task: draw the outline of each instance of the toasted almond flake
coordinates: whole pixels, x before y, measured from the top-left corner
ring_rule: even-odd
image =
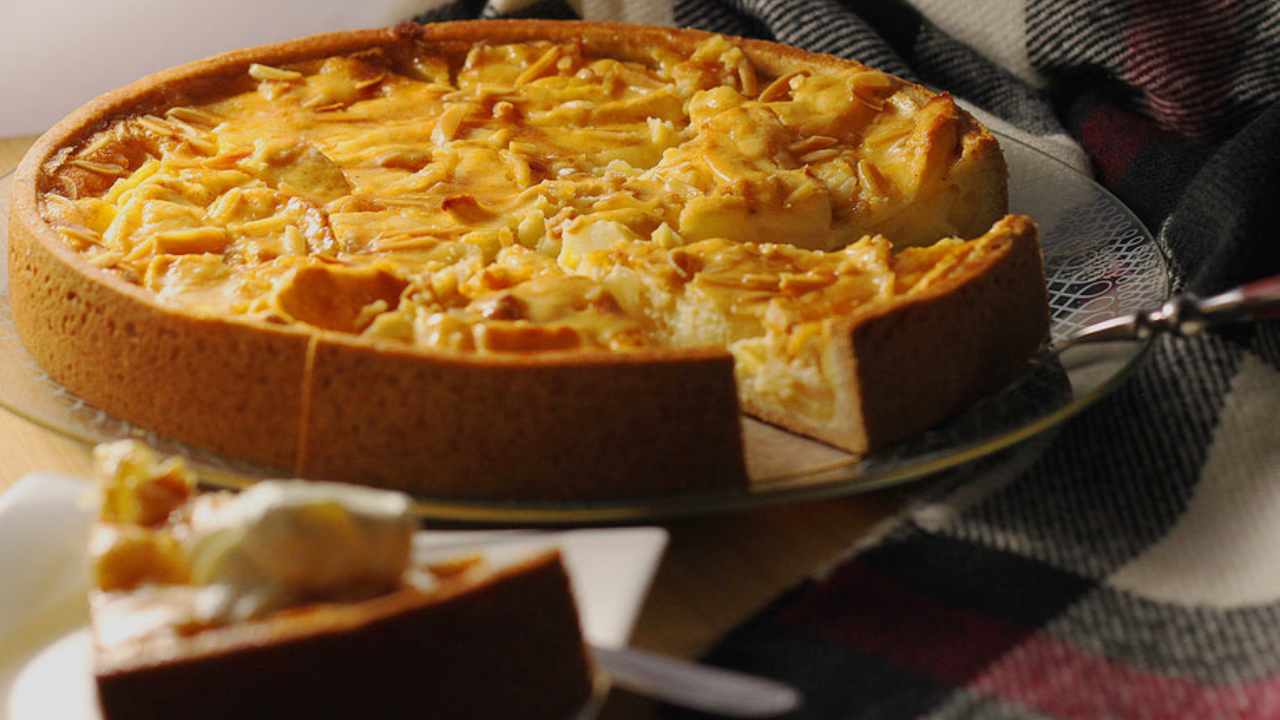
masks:
[[[872,110],[878,112],[882,110],[884,106],[884,102],[879,98],[871,94],[867,91],[859,88],[855,88],[852,93],[853,96],[859,103]]]
[[[800,155],[830,147],[838,143],[837,139],[833,137],[821,135],[812,135],[804,138],[798,141],[791,143],[788,148],[793,154]]]
[[[184,135],[182,139],[184,144],[188,146],[199,154],[212,156],[218,153],[219,148],[216,142],[200,137],[192,135]]]
[[[301,230],[295,225],[290,224],[285,227],[284,236],[284,246],[286,254],[297,255],[299,256],[307,254],[308,247],[305,236]]]
[[[208,137],[210,134],[207,128],[197,127],[176,117],[173,117],[166,113],[165,121],[184,135],[203,137]]]
[[[722,287],[759,291],[775,292],[779,285],[779,279],[775,276],[757,273],[736,272],[704,273],[698,275],[699,282]],[[748,296],[740,298],[735,298],[735,302],[744,302],[765,300],[767,297],[758,297],[754,298]]]
[[[534,155],[538,152],[538,148],[536,145],[526,142],[515,140],[513,140],[508,143],[508,150],[514,153],[519,153],[529,155]]]
[[[79,226],[60,226],[56,228],[57,232],[69,240],[82,245],[99,245],[103,242],[101,234],[90,229]]]
[[[304,75],[297,71],[283,69],[267,65],[256,63],[252,63],[248,70],[248,74],[254,79],[261,81],[291,81],[301,79]]]
[[[122,260],[121,254],[113,250],[106,250],[102,252],[88,257],[89,262],[97,267],[104,268],[108,268],[118,265]]]
[[[119,133],[120,134],[125,124],[121,124],[108,133],[101,133],[97,135],[86,145],[80,150],[79,154],[83,156],[91,156],[96,154],[105,148],[118,144],[120,141]]]
[[[359,90],[364,90],[368,88],[373,87],[383,82],[388,75],[384,72],[376,76],[371,78],[359,81],[354,86]]]
[[[841,150],[837,148],[826,148],[828,149],[817,150],[803,155],[798,158],[801,163],[808,164],[812,164],[822,162],[840,156]]]
[[[754,98],[759,90],[759,81],[754,66],[747,57],[740,57],[736,68],[743,95]]]
[[[424,230],[422,234],[415,234],[403,233],[392,236],[379,237],[369,243],[368,248],[370,252],[401,252],[427,250],[438,246],[442,240],[435,234],[428,234],[433,231]]]
[[[186,106],[176,106],[166,111],[166,118],[186,123],[210,127],[217,125],[223,120],[216,115],[205,110]]]
[[[780,276],[779,289],[786,292],[799,295],[828,286],[835,281],[835,276],[830,273],[819,273],[812,272],[803,274],[795,273],[784,273]]]
[[[219,153],[211,157],[205,158],[201,161],[201,166],[210,169],[230,169],[238,167],[238,163],[253,154],[251,149],[238,149]]]
[[[244,193],[241,188],[233,187],[215,199],[205,211],[203,218],[206,222],[212,222],[221,219],[233,218],[235,213],[240,206],[244,198]]]
[[[497,85],[485,83],[477,86],[470,97],[481,104],[487,104],[496,99],[517,94],[516,88],[504,85]]]
[[[854,76],[853,81],[854,85],[859,88],[883,90],[892,88],[897,84],[897,80],[888,74],[878,71],[869,69]]]
[[[499,148],[508,146],[513,133],[510,127],[504,127],[496,130],[491,133],[487,140],[487,144],[492,147]]]
[[[872,193],[879,194],[884,193],[886,186],[886,182],[883,176],[875,165],[865,159],[859,161],[857,168],[859,180],[862,186]]]
[[[42,198],[45,204],[60,205],[59,212],[68,213],[66,212],[76,213],[79,209],[79,205],[74,201],[64,196],[57,194],[50,193],[44,195]]]
[[[532,177],[532,172],[528,162],[522,155],[511,153],[506,153],[504,159],[516,184],[523,188],[529,187],[533,184]]]
[[[158,134],[170,137],[176,137],[181,134],[179,130],[166,121],[153,115],[142,115],[135,118],[134,122],[151,131]]]
[[[131,248],[123,255],[122,262],[127,263],[134,263],[145,259],[150,255],[154,254],[155,246],[153,237],[149,237]]]
[[[761,102],[774,102],[780,100],[788,95],[793,89],[792,81],[805,75],[804,71],[795,71],[781,76],[772,81],[760,94],[757,99]]]
[[[69,160],[67,164],[99,174],[115,176],[122,176],[127,173],[127,169],[117,164],[96,162],[79,158]]]
[[[284,216],[277,215],[256,220],[245,222],[239,227],[245,235],[262,236],[270,236],[284,231],[284,227],[288,224],[288,220]]]
[[[861,104],[876,112],[882,111],[885,106],[884,94],[893,90],[895,83],[892,77],[876,71],[867,71],[854,76],[852,83],[852,96]]]
[[[322,105],[334,102],[333,98],[326,93],[322,92],[309,97],[300,104],[303,108],[314,109]]]
[[[472,109],[472,105],[465,103],[457,103],[448,105],[438,118],[436,125],[432,132],[432,141],[437,144],[443,144],[456,138],[459,131]]]
[[[519,75],[516,80],[516,85],[522,85],[533,81],[544,75],[547,71],[553,68],[562,55],[563,48],[557,45],[549,49]]]

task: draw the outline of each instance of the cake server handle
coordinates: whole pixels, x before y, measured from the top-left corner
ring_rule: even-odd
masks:
[[[593,646],[591,650],[597,664],[607,672],[614,685],[643,696],[681,707],[730,717],[749,718],[777,717],[795,711],[802,703],[802,694],[791,686],[779,681],[629,648],[618,649]]]

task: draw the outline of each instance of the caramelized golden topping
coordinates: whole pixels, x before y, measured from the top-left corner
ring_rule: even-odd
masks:
[[[167,521],[171,513],[186,503],[195,491],[196,476],[176,457],[163,458],[138,442],[121,442],[97,446],[95,453],[99,485],[102,495],[101,518],[107,522],[145,526],[158,526]]]
[[[648,64],[586,55],[579,44],[477,45],[459,62],[429,55],[395,62],[375,51],[282,67],[254,64],[247,70],[246,91],[198,106],[122,119],[51,169],[55,182],[42,207],[47,219],[92,262],[189,309],[457,350],[499,352],[583,348],[626,349],[659,343],[714,344],[718,336],[690,337],[693,327],[667,329],[636,285],[680,284],[753,321],[730,335],[896,292],[885,240],[854,242],[881,231],[899,246],[979,231],[951,219],[958,188],[948,174],[960,156],[961,113],[952,101],[864,67],[767,77],[728,39],[713,37],[683,59],[656,51]],[[816,252],[793,254],[780,241]]]
[[[177,585],[189,582],[190,570],[186,557],[176,538],[168,531],[146,528],[131,524],[102,526],[94,536],[90,548],[94,586],[103,591],[131,590],[143,584],[164,585]]]

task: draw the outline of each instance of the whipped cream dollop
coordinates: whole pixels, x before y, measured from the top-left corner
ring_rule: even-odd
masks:
[[[357,599],[388,592],[399,584],[409,564],[416,523],[408,497],[400,493],[333,483],[297,480],[271,480],[259,482],[237,494],[214,494],[197,497],[190,513],[189,532],[183,543],[191,568],[191,583],[199,588],[194,610],[197,620],[210,624],[223,624],[257,618],[279,609],[308,602]]]

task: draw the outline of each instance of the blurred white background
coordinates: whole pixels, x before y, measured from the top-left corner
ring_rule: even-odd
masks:
[[[406,19],[434,4],[431,0],[218,0],[214,2],[170,0],[5,0],[0,18],[0,67],[4,68],[0,89],[0,137],[40,133],[90,99],[159,70],[225,51],[329,31],[384,26]]]

